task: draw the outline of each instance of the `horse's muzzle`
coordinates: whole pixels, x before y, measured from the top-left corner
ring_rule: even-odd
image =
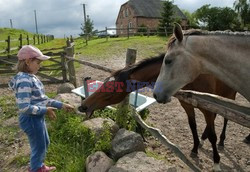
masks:
[[[158,97],[155,93],[153,95],[157,102],[160,103],[164,104],[170,102],[171,101],[171,97],[165,96]]]
[[[80,106],[76,109],[78,109],[78,111],[82,112],[86,112],[88,108],[87,106]]]

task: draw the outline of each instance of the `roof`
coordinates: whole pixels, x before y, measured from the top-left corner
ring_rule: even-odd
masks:
[[[127,2],[129,6],[131,6],[134,10],[135,12],[135,16],[154,18],[161,18],[161,10],[163,6],[163,1],[159,0],[130,0]],[[172,17],[176,18],[178,17],[182,19],[187,19],[186,17],[179,8],[175,5],[174,6],[173,10],[174,12],[174,16]]]

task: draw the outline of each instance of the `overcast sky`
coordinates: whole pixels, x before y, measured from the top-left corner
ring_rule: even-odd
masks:
[[[76,36],[82,32],[80,28],[83,21],[83,8],[81,4],[86,4],[86,12],[94,22],[94,29],[102,30],[106,27],[114,27],[115,23],[120,7],[124,3],[129,0],[0,0],[0,28],[5,27],[10,27],[10,19],[12,19],[13,26],[14,28],[23,29],[35,33],[36,31],[35,27],[35,23],[34,10],[36,10],[37,19],[38,27],[38,32],[44,34],[52,34],[58,37],[62,37],[71,35]],[[197,9],[206,4],[211,4],[211,6],[226,7],[233,7],[233,2],[236,0],[175,0],[174,4],[178,5],[180,9],[184,9],[193,12]]]

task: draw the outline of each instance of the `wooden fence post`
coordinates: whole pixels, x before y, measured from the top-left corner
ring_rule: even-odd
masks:
[[[36,41],[35,37],[37,36],[33,35],[33,43],[35,46]]]
[[[66,58],[65,59],[65,54],[63,53],[61,54],[61,58],[62,72],[63,82],[66,82],[67,80],[67,70],[65,66]]]
[[[29,35],[27,35],[27,45],[29,45]]]
[[[67,38],[66,42],[66,46],[69,47],[71,46],[69,38]]]
[[[119,126],[126,128],[127,124],[129,108],[129,96],[127,96],[122,102],[118,104],[118,111],[119,111],[117,115],[116,121]],[[135,63],[136,59],[136,55],[137,51],[134,49],[127,49],[126,58],[126,66],[130,65]]]
[[[23,48],[22,47],[22,34],[20,34],[19,40],[20,44],[19,45],[19,49]]]
[[[6,50],[9,55],[10,51],[10,37],[9,35],[6,41],[7,42],[7,46]]]
[[[43,44],[44,43],[43,36],[42,34],[41,36],[41,44]]]
[[[38,45],[40,45],[40,39],[39,35],[37,35]]]
[[[76,77],[75,72],[74,61],[72,60],[71,59],[68,63],[68,67],[69,79],[70,83],[71,83],[76,87],[77,87],[76,82]],[[66,57],[67,56],[73,59],[74,57],[74,45],[72,46],[70,46],[65,49],[66,53]],[[68,40],[67,42],[69,42]]]
[[[129,26],[127,26],[127,36],[128,40],[130,35],[129,34]]]
[[[149,28],[147,26],[147,37],[149,37],[149,32],[150,34],[149,29]]]
[[[106,35],[106,41],[108,41],[108,32],[107,27],[105,27]]]

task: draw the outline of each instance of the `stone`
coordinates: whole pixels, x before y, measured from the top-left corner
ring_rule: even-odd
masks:
[[[143,152],[139,152],[141,151],[137,152],[133,152],[124,156],[117,161],[115,165],[110,168],[108,172],[175,172],[177,171],[176,167],[171,166],[167,165],[165,161],[161,160],[154,159],[153,157],[149,157]]]
[[[77,107],[81,105],[81,97],[76,95],[77,94],[71,93],[62,93],[64,94],[59,94],[53,99],[64,102],[65,103],[67,103],[74,106],[75,107]]]
[[[145,151],[145,148],[142,137],[139,134],[132,131],[125,130],[124,128],[118,131],[111,143],[112,146],[111,151],[111,156],[116,160],[125,155],[135,151]]]
[[[86,172],[107,172],[110,168],[113,164],[114,166],[114,161],[107,156],[104,152],[98,151],[93,154],[88,156],[86,160]]]
[[[75,89],[75,86],[73,84],[69,83],[64,83],[60,85],[57,89],[57,94],[67,93],[71,93],[71,90]]]
[[[83,124],[85,126],[95,133],[97,137],[97,139],[104,130],[104,126],[103,125],[106,121],[107,123],[110,127],[110,131],[114,137],[115,133],[116,134],[119,129],[119,127],[114,121],[109,118],[105,118],[97,117],[99,118],[95,118],[84,121]]]

